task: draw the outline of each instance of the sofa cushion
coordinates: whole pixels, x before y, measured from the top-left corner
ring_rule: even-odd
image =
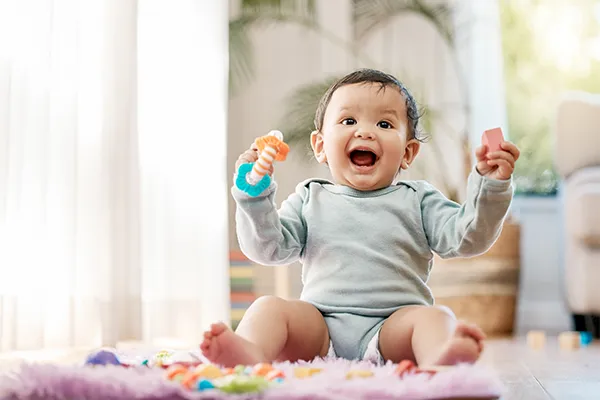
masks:
[[[565,178],[583,168],[600,165],[600,95],[582,92],[567,92],[561,101],[557,110],[557,114],[554,151],[555,155],[555,165],[559,174]]]
[[[583,169],[572,175],[565,183],[564,189],[565,201],[564,209],[567,234],[582,242],[589,247],[600,248],[600,167]]]

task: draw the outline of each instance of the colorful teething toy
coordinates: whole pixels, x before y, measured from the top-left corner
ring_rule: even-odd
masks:
[[[286,383],[287,379],[307,379],[324,372],[324,368],[315,367],[308,365],[295,367],[289,372],[289,376],[275,364],[267,363],[259,363],[252,365],[239,364],[233,368],[224,368],[208,361],[204,362],[191,352],[162,350],[145,360],[140,364],[135,362],[131,363],[124,362],[118,355],[117,350],[104,348],[89,354],[86,360],[86,365],[94,367],[112,365],[119,365],[129,368],[136,367],[160,369],[165,369],[164,378],[181,386],[185,391],[198,392],[211,391],[232,394],[238,394],[259,393]],[[392,374],[402,379],[407,375],[422,374],[431,377],[437,373],[437,369],[420,369],[412,361],[404,360],[397,365]],[[376,373],[372,370],[352,369],[346,371],[345,379],[352,380],[373,378]]]
[[[260,392],[271,386],[283,383],[286,375],[281,371],[275,368],[270,364],[262,363],[254,366],[246,365],[239,365],[234,368],[221,368],[211,364],[206,364],[195,367],[190,367],[177,364],[171,366],[167,369],[165,377],[169,380],[178,382],[185,388],[189,390],[196,391],[216,390],[227,393],[243,393]]]
[[[255,143],[258,148],[259,154],[259,159],[254,163],[246,163],[239,166],[236,182],[236,187],[254,198],[259,195],[270,186],[271,179],[268,173],[274,161],[284,161],[289,151],[288,145],[283,142],[283,134],[279,131],[274,130],[267,135],[256,139]]]
[[[87,358],[85,362],[86,365],[122,365],[118,357],[115,352],[109,349],[101,349],[97,351],[90,354]]]
[[[482,144],[487,145],[487,152],[493,152],[501,150],[501,144],[504,140],[503,135],[501,128],[494,128],[485,131],[482,135]]]

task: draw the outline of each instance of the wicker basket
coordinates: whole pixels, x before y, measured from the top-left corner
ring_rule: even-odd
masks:
[[[519,255],[520,227],[514,221],[506,220],[502,234],[492,248],[485,254],[474,258],[443,260],[436,256],[429,283],[434,295],[436,303],[451,308],[458,318],[474,323],[483,329],[488,337],[513,335],[516,316],[520,263]]]

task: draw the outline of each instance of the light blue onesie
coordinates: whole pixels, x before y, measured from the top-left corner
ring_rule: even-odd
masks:
[[[236,219],[240,248],[248,258],[261,265],[285,265],[301,260],[303,289],[301,299],[315,305],[324,316],[336,356],[348,359],[362,359],[368,344],[388,317],[399,308],[409,305],[433,305],[434,298],[426,284],[432,265],[433,251],[443,258],[476,256],[487,251],[499,235],[513,196],[512,180],[502,181],[481,177],[474,168],[469,177],[465,204],[460,205],[450,201],[426,181],[405,181],[379,190],[364,192],[319,179],[313,179],[300,183],[277,211],[274,199],[277,186],[275,182],[259,197],[253,199],[233,186],[232,194],[237,204]]]

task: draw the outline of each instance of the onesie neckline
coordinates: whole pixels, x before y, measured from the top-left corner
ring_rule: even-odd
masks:
[[[348,186],[331,183],[323,185],[323,188],[332,193],[336,194],[347,195],[353,197],[365,198],[376,197],[384,195],[390,193],[399,189],[401,187],[398,185],[392,185],[379,189],[368,191],[364,191],[358,190]]]

